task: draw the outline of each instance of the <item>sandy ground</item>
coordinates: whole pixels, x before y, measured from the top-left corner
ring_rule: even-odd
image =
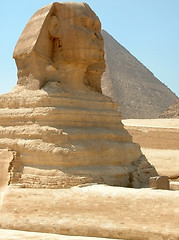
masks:
[[[160,149],[175,150],[179,150],[179,119],[149,119],[151,120],[143,119],[145,120],[140,119],[138,120],[123,120],[123,122],[125,127],[133,137],[133,141],[139,143],[143,148]]]
[[[142,148],[142,151],[147,158],[150,163],[155,166],[156,169],[159,175],[165,175],[169,177],[170,178],[174,179],[178,177],[179,177],[179,150],[170,150],[156,149]]]
[[[123,121],[125,127],[129,132],[132,136],[134,142],[139,143],[142,148],[142,151],[146,156],[149,162],[154,165],[160,176],[161,175],[166,175],[173,179],[179,178],[179,119],[128,119]]]
[[[106,238],[85,237],[79,236],[68,236],[55,234],[43,233],[31,232],[14,230],[4,229],[0,229],[0,240],[37,240],[106,240]],[[109,240],[113,240],[108,238],[107,238]]]
[[[126,126],[142,126],[149,127],[166,128],[172,128],[179,129],[179,119],[125,119],[127,120],[122,120],[123,124]]]

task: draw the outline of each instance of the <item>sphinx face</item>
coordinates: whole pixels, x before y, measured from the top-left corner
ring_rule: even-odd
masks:
[[[59,81],[65,85],[70,85],[70,82],[76,82],[76,90],[80,81],[81,85],[90,86],[95,85],[90,83],[89,77],[100,86],[100,77],[104,69],[104,48],[103,39],[101,33],[101,24],[98,17],[96,15],[87,4],[83,3],[66,2],[64,3],[55,2],[40,9],[33,15],[27,24],[22,33],[15,48],[13,57],[15,58],[18,70],[18,84],[25,86],[30,89],[39,89],[48,81]]]
[[[64,16],[57,16],[57,19],[59,19],[58,30],[54,31],[56,36],[54,41],[53,56],[55,62],[60,62],[63,57],[64,62],[72,63],[76,63],[89,65],[97,62],[104,58],[104,48],[103,39],[101,35],[101,24],[98,18],[95,14],[87,5],[74,3],[73,4],[65,4],[65,10]],[[51,21],[55,22],[54,16]],[[61,15],[61,11],[57,11],[60,13]]]

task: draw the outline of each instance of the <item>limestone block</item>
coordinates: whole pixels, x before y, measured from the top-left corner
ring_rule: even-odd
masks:
[[[169,190],[169,183],[168,176],[158,176],[156,177],[151,177],[149,180],[149,186],[154,189],[160,189]]]

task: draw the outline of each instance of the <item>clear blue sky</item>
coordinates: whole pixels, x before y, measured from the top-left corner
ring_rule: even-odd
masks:
[[[86,1],[96,13],[99,17],[102,23],[102,28],[109,32],[113,37],[129,51],[141,62],[162,82],[166,85],[179,96],[179,0],[86,0]],[[0,3],[1,8],[0,21],[1,36],[0,41],[0,94],[10,91],[16,84],[17,80],[17,76],[16,66],[12,56],[15,45],[25,25],[34,12],[39,9],[39,8],[52,2],[48,0],[7,0]]]

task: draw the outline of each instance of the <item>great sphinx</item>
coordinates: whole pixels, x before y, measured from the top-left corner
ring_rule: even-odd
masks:
[[[9,166],[9,183],[21,187],[52,188],[67,188],[73,186],[90,183],[99,183],[117,186],[136,187],[142,187],[148,184],[149,177],[157,174],[154,168],[146,159],[142,153],[138,144],[132,142],[132,138],[121,122],[121,115],[118,109],[118,105],[101,93],[101,76],[105,69],[103,39],[101,33],[101,23],[96,15],[86,3],[61,3],[55,2],[38,10],[31,18],[25,27],[16,45],[13,56],[16,62],[18,71],[18,82],[14,89],[9,93],[0,96],[0,149],[8,148],[14,154]]]

